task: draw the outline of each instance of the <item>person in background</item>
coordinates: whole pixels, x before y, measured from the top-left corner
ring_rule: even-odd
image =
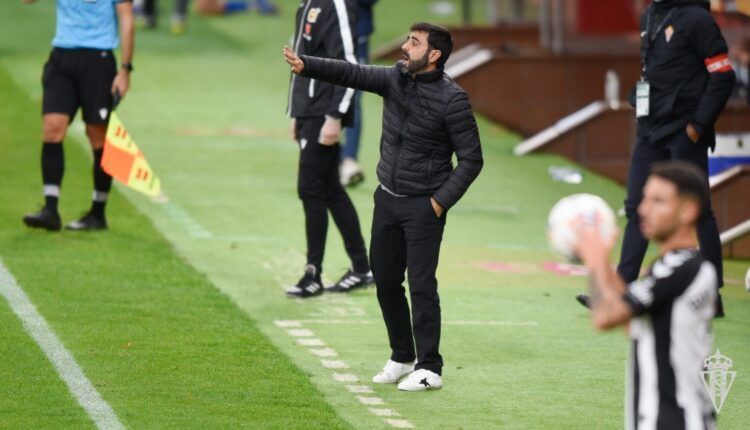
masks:
[[[67,230],[84,231],[107,230],[105,210],[113,178],[102,169],[101,162],[106,132],[115,97],[124,97],[129,89],[135,36],[132,4],[131,0],[102,0],[94,2],[77,0],[57,0],[56,30],[52,45],[53,49],[43,69],[42,80],[42,128],[41,169],[45,204],[40,211],[24,216],[23,221],[28,227],[58,232],[62,227],[58,204],[64,171],[63,143],[70,123],[81,108],[86,133],[93,152],[93,192],[91,209],[78,220],[66,225]],[[119,47],[121,63],[118,69],[113,50]],[[37,0],[23,0],[24,3],[33,3]]]
[[[279,11],[278,7],[269,0],[254,0],[250,1],[240,0],[198,0],[196,6],[197,13],[204,16],[219,15],[225,15],[246,12],[255,9],[262,15],[277,15]]]
[[[352,102],[354,90],[347,87],[292,74],[290,82],[287,114],[291,119],[291,136],[299,148],[297,187],[304,213],[307,248],[304,274],[296,284],[287,290],[287,296],[305,298],[324,293],[321,277],[330,215],[341,234],[351,265],[339,281],[324,290],[329,292],[344,293],[368,287],[374,282],[357,212],[348,194],[339,181],[340,139],[343,127],[350,126],[353,114]],[[300,53],[356,63],[353,31],[356,17],[355,0],[304,0],[297,11],[295,21],[294,46]]]
[[[733,61],[732,61],[736,76],[735,86],[732,94],[733,98],[743,101],[750,105],[750,38],[747,38],[735,47],[733,54]]]
[[[682,160],[692,163],[708,174],[708,151],[716,146],[715,124],[731,95],[735,80],[726,42],[712,14],[708,0],[655,0],[642,15],[640,24],[641,36],[641,78],[631,93],[631,104],[635,109],[637,124],[637,140],[632,152],[627,181],[627,195],[624,203],[627,221],[623,237],[618,273],[628,284],[637,279],[648,247],[648,240],[642,236],[639,226],[640,220],[637,208],[641,201],[644,185],[654,164],[670,160]],[[697,222],[697,232],[702,256],[714,265],[719,279],[719,286],[723,285],[722,247],[716,220],[710,204],[704,206],[705,211]],[[720,294],[717,301],[717,317],[725,316]],[[588,305],[586,294],[575,297],[584,306]]]
[[[356,91],[354,102],[354,123],[352,127],[345,129],[345,143],[342,149],[341,156],[340,176],[342,185],[347,186],[356,186],[364,180],[362,169],[358,163],[358,157],[362,128],[361,91]],[[357,25],[356,29],[357,45],[357,56],[359,64],[369,64],[369,39],[374,30],[374,22],[373,7],[378,0],[357,0]]]
[[[155,29],[157,25],[157,0],[135,0],[134,5],[134,11],[137,17],[136,26],[149,29]],[[174,11],[171,18],[170,30],[172,34],[178,35],[184,33],[186,29],[186,20],[187,16],[188,0],[174,0]]]

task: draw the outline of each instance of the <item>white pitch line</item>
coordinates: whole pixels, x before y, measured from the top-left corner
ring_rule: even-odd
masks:
[[[346,385],[346,388],[349,392],[357,394],[371,394],[373,393],[373,389],[371,387],[364,385]]]
[[[338,382],[357,382],[360,380],[359,379],[356,375],[352,374],[345,374],[333,373],[332,378]]]
[[[311,330],[307,329],[290,329],[292,330],[287,330],[287,331],[291,336],[296,337],[314,337],[314,334]]]
[[[390,425],[395,428],[405,428],[410,429],[414,428],[414,426],[410,421],[401,419],[386,419],[386,422]]]
[[[78,402],[86,411],[99,429],[121,429],[125,428],[111,407],[100,395],[85,375],[71,354],[50,327],[4,264],[0,260],[0,292],[5,298],[13,311],[22,322],[25,329],[40,347]]]
[[[279,327],[286,328],[296,327],[300,327],[302,326],[301,322],[297,321],[289,320],[277,320],[273,323]]]
[[[297,339],[297,343],[301,346],[314,347],[320,347],[325,346],[325,344],[321,339],[315,338],[299,338],[301,339]]]
[[[369,411],[375,415],[378,416],[384,417],[395,416],[399,416],[399,413],[391,409],[383,408],[370,408]]]
[[[308,350],[315,355],[319,357],[337,357],[338,353],[334,350],[330,348],[312,348]]]
[[[385,403],[382,399],[378,397],[368,396],[356,396],[360,403],[361,403],[365,405],[382,405]]]
[[[321,364],[325,367],[331,369],[343,369],[350,368],[348,364],[340,360],[321,360]]]

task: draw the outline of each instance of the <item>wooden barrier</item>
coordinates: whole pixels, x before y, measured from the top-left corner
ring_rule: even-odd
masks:
[[[724,232],[750,219],[750,166],[738,166],[712,178],[712,206],[720,232]],[[742,236],[734,237],[723,241],[724,256],[732,258],[750,258],[750,234]]]

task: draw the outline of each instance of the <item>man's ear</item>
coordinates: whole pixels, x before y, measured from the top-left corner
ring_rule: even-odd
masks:
[[[701,215],[700,211],[700,207],[699,203],[691,199],[686,199],[682,204],[678,215],[682,224],[693,224],[697,222]]]
[[[439,50],[434,49],[432,50],[431,50],[428,56],[428,60],[430,64],[436,64],[441,57],[443,53]]]

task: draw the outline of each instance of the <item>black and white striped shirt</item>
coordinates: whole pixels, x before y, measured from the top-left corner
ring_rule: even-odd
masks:
[[[698,250],[684,249],[668,252],[652,265],[648,276],[630,284],[624,296],[635,316],[630,323],[630,336],[632,340],[626,401],[626,429],[715,429],[713,409],[700,377],[705,358],[710,355],[713,337],[711,325],[717,296],[717,278],[713,266],[702,259]]]

